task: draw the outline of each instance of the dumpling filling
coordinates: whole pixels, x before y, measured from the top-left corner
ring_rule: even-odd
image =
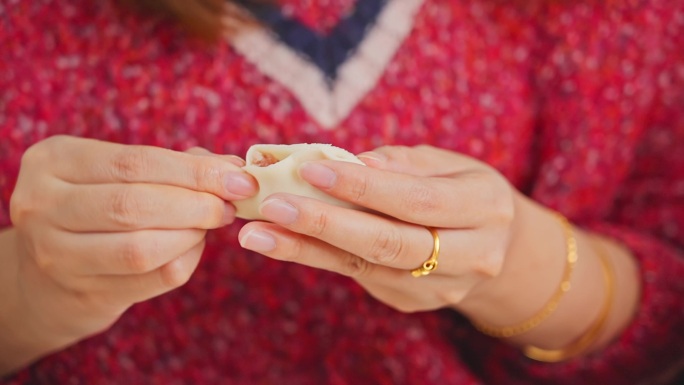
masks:
[[[260,167],[266,167],[279,162],[280,160],[273,155],[269,153],[265,153],[258,151],[253,153],[253,158],[251,164]]]

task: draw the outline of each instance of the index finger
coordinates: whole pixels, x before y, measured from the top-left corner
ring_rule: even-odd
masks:
[[[253,195],[258,189],[256,180],[232,162],[217,156],[206,156],[180,152],[157,147],[140,145],[125,145],[83,138],[60,138],[56,144],[58,151],[54,151],[59,160],[50,163],[54,173],[61,179],[74,184],[133,183],[164,184],[213,194],[225,200],[237,200]]]
[[[495,174],[475,170],[461,173],[448,178],[442,177],[421,177],[377,169],[344,162],[324,160],[305,163],[299,170],[301,177],[324,192],[338,198],[376,211],[404,221],[427,226],[455,228],[472,228],[477,227],[506,211],[512,198],[507,189],[505,179],[498,179]]]

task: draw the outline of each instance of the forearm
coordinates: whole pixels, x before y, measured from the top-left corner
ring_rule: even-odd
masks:
[[[543,308],[560,284],[565,266],[566,242],[562,227],[553,214],[523,197],[516,208],[516,230],[506,262],[500,275],[494,279],[479,286],[457,308],[473,319],[497,326],[514,325],[527,319]],[[509,339],[513,343],[519,345],[531,345],[546,349],[558,349],[567,346],[587,331],[599,315],[606,295],[602,267],[598,253],[604,251],[615,276],[614,295],[608,319],[592,348],[600,347],[620,333],[632,318],[639,298],[639,282],[636,264],[629,251],[610,241],[573,228],[578,247],[578,260],[571,278],[571,289],[563,295],[556,310],[538,326],[525,333]]]
[[[5,375],[19,369],[48,352],[63,345],[61,341],[48,335],[47,331],[35,325],[35,319],[29,315],[30,311],[22,296],[19,281],[19,275],[18,250],[15,230],[10,228],[0,231],[0,262],[2,266],[0,270],[0,376]]]

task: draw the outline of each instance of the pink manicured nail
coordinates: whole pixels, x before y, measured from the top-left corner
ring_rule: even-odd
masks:
[[[237,156],[233,155],[227,155],[226,158],[228,161],[235,165],[239,167],[241,167],[245,166],[246,162],[241,158]]]
[[[225,182],[226,190],[236,195],[246,197],[254,195],[256,192],[256,188],[253,183],[248,176],[243,174],[237,173],[231,173],[226,176]]]
[[[375,168],[383,168],[387,161],[387,157],[379,153],[373,152],[367,152],[356,155],[364,164],[370,167]]]
[[[247,249],[252,250],[258,252],[266,252],[274,250],[276,246],[276,242],[274,237],[270,234],[266,232],[255,230],[249,232],[239,239],[241,246]]]
[[[262,215],[268,220],[276,223],[285,225],[290,224],[296,221],[299,213],[296,207],[286,201],[279,199],[267,199],[260,205],[259,210]]]
[[[301,177],[314,186],[322,188],[332,188],[336,181],[336,173],[330,168],[314,162],[305,162],[299,169],[299,173]]]

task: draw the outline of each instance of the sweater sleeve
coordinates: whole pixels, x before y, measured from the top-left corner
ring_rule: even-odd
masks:
[[[589,356],[558,364],[545,364],[523,359],[519,368],[538,383],[571,384],[674,384],[674,378],[684,370],[684,304],[684,150],[684,120],[680,118],[670,121],[675,127],[650,130],[641,142],[631,176],[621,186],[611,214],[604,220],[585,223],[588,229],[615,239],[630,248],[640,267],[641,291],[640,305],[630,325],[619,338],[605,349]],[[491,383],[504,383],[502,379]]]
[[[488,384],[673,384],[684,369],[684,288],[684,73],[684,56],[683,52],[684,18],[680,1],[674,1],[670,9],[645,9],[659,27],[646,32],[633,20],[620,20],[607,43],[596,45],[598,61],[589,68],[579,63],[562,67],[583,87],[568,93],[550,91],[542,116],[545,136],[537,181],[532,192],[533,197],[569,215],[577,225],[614,239],[629,248],[636,259],[640,270],[641,292],[639,307],[627,329],[606,348],[590,355],[555,364],[541,363],[524,358],[518,350],[482,336],[478,350],[487,357],[480,370]],[[619,34],[627,25],[639,31],[653,34],[650,47],[630,47],[628,38]],[[549,90],[562,89],[565,80],[560,76],[546,84]],[[581,43],[576,43],[575,50],[567,48],[567,55],[579,57],[592,49],[581,50]],[[563,47],[555,50],[553,60],[564,64],[563,56]],[[581,31],[573,36],[576,42],[582,42]]]
[[[676,114],[662,114],[663,120],[655,121],[639,140],[629,175],[616,189],[611,207],[597,219],[584,218],[574,221],[580,226],[618,241],[630,249],[639,266],[641,289],[640,303],[631,323],[621,335],[606,348],[587,356],[553,364],[536,362],[526,358],[516,349],[502,342],[483,336],[475,336],[468,348],[475,352],[475,356],[486,357],[483,362],[471,363],[489,384],[608,384],[650,384],[676,384],[675,378],[684,374],[684,269],[684,150],[684,117],[681,112]],[[550,204],[562,211],[563,204]]]
[[[630,178],[623,183],[619,191],[611,214],[604,220],[585,223],[588,229],[615,239],[630,248],[640,267],[641,295],[640,305],[631,323],[619,339],[602,351],[590,356],[557,365],[549,365],[526,362],[526,371],[554,383],[639,384],[664,384],[673,383],[674,377],[684,369],[684,307],[684,151],[684,122],[680,117],[673,128],[651,129],[641,142]]]

